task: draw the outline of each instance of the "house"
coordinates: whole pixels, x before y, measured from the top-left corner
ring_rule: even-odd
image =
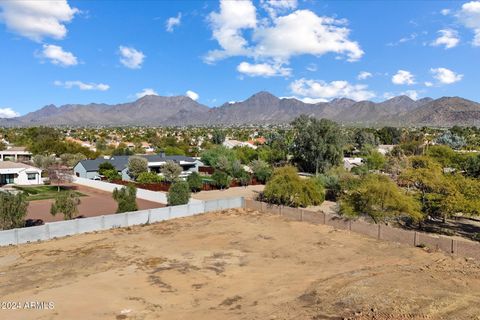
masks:
[[[0,185],[14,184],[21,185],[36,185],[43,184],[43,180],[41,176],[42,170],[37,168],[23,163],[8,161],[0,161]]]
[[[27,151],[25,147],[10,147],[5,150],[1,151],[0,152],[0,161],[6,161],[25,162],[30,161],[32,158],[32,153],[28,151]]]
[[[100,176],[98,171],[99,169],[99,165],[105,162],[111,163],[122,177],[122,180],[131,180],[131,179],[128,173],[128,160],[131,156],[113,156],[107,159],[103,158],[99,158],[91,160],[83,160],[77,163],[74,168],[74,172],[77,177],[92,179],[96,179]],[[167,156],[163,154],[147,155],[139,155],[148,161],[148,168],[150,172],[160,173],[162,166],[168,161],[172,161],[180,165],[183,170],[181,176],[186,177],[192,172],[198,172],[198,167],[203,165],[199,160],[191,157],[174,155],[176,156]]]
[[[352,168],[360,166],[363,164],[363,159],[358,157],[353,158],[349,157],[344,157],[343,160],[344,168],[348,171],[350,171]]]
[[[235,147],[242,147],[246,146],[252,148],[252,149],[256,149],[257,147],[256,145],[246,142],[244,142],[236,140],[226,140],[221,144],[225,147],[229,149],[231,149]]]
[[[383,155],[387,155],[386,154],[391,152],[394,149],[395,145],[379,145],[378,144],[377,151]]]

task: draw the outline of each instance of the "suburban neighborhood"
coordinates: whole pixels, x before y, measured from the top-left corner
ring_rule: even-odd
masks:
[[[205,1],[156,1],[0,0],[0,320],[427,320],[480,320],[480,63],[480,0],[442,1],[223,0]]]

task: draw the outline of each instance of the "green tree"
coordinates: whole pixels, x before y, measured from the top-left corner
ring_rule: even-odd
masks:
[[[438,162],[443,168],[447,167],[456,166],[457,161],[458,163],[458,158],[456,152],[446,145],[433,145],[435,146],[430,146],[426,152],[426,155]]]
[[[178,179],[183,170],[181,166],[176,163],[172,161],[167,161],[162,167],[161,172],[166,181],[172,182]]]
[[[201,190],[202,190],[203,184],[202,178],[201,177],[197,172],[193,172],[188,176],[187,181],[191,191],[193,192],[197,192]]]
[[[479,178],[480,178],[480,154],[476,155],[472,155],[468,156],[463,166],[464,168],[465,174],[470,177]]]
[[[107,169],[109,170],[105,170],[101,171],[103,172],[102,174],[108,181],[121,180],[122,178],[121,176],[116,169]]]
[[[226,137],[225,133],[221,130],[219,129],[215,129],[212,134],[212,143],[219,145],[223,143],[224,142]]]
[[[226,172],[218,170],[215,170],[211,177],[214,183],[214,185],[223,190],[224,189],[229,188],[231,180],[231,178]]]
[[[190,198],[191,193],[190,188],[188,183],[184,181],[176,181],[171,184],[167,196],[167,202],[169,206],[183,205],[188,203]]]
[[[109,162],[106,161],[100,164],[99,163],[98,171],[100,175],[104,175],[104,172],[108,170],[116,170],[113,164]]]
[[[137,156],[130,156],[128,160],[128,173],[135,181],[139,175],[143,172],[147,172],[148,170],[148,162],[145,158]]]
[[[64,216],[64,220],[69,220],[73,219],[75,214],[78,214],[78,205],[80,204],[80,200],[78,196],[75,192],[67,191],[58,193],[51,207],[50,212],[54,217],[58,213],[62,213]]]
[[[339,127],[335,122],[325,119],[319,120],[315,118],[302,115],[292,122],[294,133],[294,141],[292,149],[293,161],[302,171],[318,174],[326,171],[330,168],[339,164],[343,156],[343,152],[342,135]]]
[[[269,179],[272,174],[272,170],[268,163],[262,160],[255,160],[250,163],[250,167],[252,171],[254,176],[259,182],[264,183]]]
[[[186,155],[185,150],[182,149],[176,146],[166,146],[163,150],[163,151],[165,154],[166,155]]]
[[[35,166],[44,170],[48,169],[51,166],[55,163],[55,157],[53,156],[46,156],[38,154],[37,154],[32,159]]]
[[[464,138],[458,135],[454,134],[450,131],[446,131],[446,132],[442,134],[438,139],[437,137],[437,143],[445,145],[447,145],[453,149],[460,149],[466,145],[466,142]]]
[[[306,207],[310,205],[318,205],[322,203],[324,199],[324,191],[322,187],[312,179],[301,179],[298,175],[297,169],[291,166],[286,166],[275,169],[271,178],[266,185],[262,195],[262,199],[269,203],[294,207]]]
[[[402,132],[400,129],[393,127],[384,127],[377,131],[377,134],[379,138],[381,144],[392,145],[400,143]]]
[[[354,139],[355,145],[357,149],[362,150],[366,148],[367,147],[372,147],[378,145],[378,139],[376,135],[372,132],[366,129],[359,129],[355,132]]]
[[[115,188],[113,192],[113,197],[116,202],[118,206],[117,209],[117,213],[136,211],[138,210],[136,200],[136,195],[137,189],[133,185],[129,185],[123,187],[119,189]]]
[[[145,184],[152,183],[159,183],[163,181],[163,179],[161,176],[154,172],[143,172],[139,174],[136,181],[139,183],[147,183]]]
[[[375,150],[371,150],[367,156],[365,158],[365,164],[369,170],[383,170],[386,164],[386,160],[384,156],[379,152]]]
[[[376,223],[387,220],[391,218],[405,216],[417,221],[422,219],[419,203],[412,197],[408,195],[403,191],[387,176],[374,174],[371,174],[364,177],[358,187],[343,195],[340,200],[340,211],[343,215],[355,217],[362,215],[368,216]]]
[[[14,194],[9,192],[0,192],[0,229],[4,230],[22,227],[24,226],[24,219],[27,214],[28,202],[27,202],[23,193]]]
[[[223,146],[216,146],[212,148],[204,151],[201,155],[201,161],[206,165],[216,168],[218,168],[219,160],[219,159],[226,158],[228,162],[233,162],[236,158],[235,152],[231,149],[229,149]]]

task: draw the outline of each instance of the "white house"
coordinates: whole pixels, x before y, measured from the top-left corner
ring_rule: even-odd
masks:
[[[32,158],[32,153],[28,151],[27,151],[25,147],[11,147],[4,150],[0,151],[0,161],[30,161]]]
[[[43,184],[43,180],[41,176],[42,170],[38,168],[25,164],[16,162],[6,161],[0,161],[0,185],[12,184],[23,185],[36,185]]]
[[[248,142],[246,142],[235,140],[226,140],[222,143],[223,145],[223,146],[229,149],[231,149],[235,147],[249,147],[253,149],[257,149],[257,146]]]
[[[344,157],[343,160],[344,164],[344,168],[348,171],[350,171],[352,168],[360,166],[363,164],[363,159],[358,157],[353,158],[349,157]]]
[[[74,168],[75,176],[90,179],[96,179],[99,175],[99,168],[100,164],[107,162],[112,164],[117,171],[122,177],[123,180],[129,180],[131,179],[128,172],[128,161],[131,156],[113,156],[107,159],[103,158],[99,158],[90,160],[83,160],[77,163]],[[162,166],[168,161],[173,161],[182,167],[181,177],[186,177],[193,172],[198,172],[198,167],[204,165],[200,160],[190,157],[177,155],[171,156],[167,156],[162,153],[154,155],[139,155],[147,160],[148,171],[160,174]]]

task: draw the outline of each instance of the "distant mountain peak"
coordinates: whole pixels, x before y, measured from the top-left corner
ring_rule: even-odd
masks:
[[[147,95],[133,102],[113,105],[95,103],[86,105],[70,104],[57,107],[52,104],[20,117],[0,120],[0,125],[9,126],[37,126],[41,125],[62,126],[118,126],[139,125],[164,126],[268,124],[288,123],[303,114],[319,118],[326,118],[342,123],[365,125],[433,125],[437,126],[474,125],[480,122],[480,104],[460,97],[443,97],[439,99],[423,98],[416,101],[405,95],[394,97],[383,102],[361,101],[357,102],[347,98],[339,98],[326,102],[312,104],[306,103],[294,98],[279,98],[266,91],[260,91],[242,102],[228,103],[216,108],[209,108],[186,96],[167,96]]]

